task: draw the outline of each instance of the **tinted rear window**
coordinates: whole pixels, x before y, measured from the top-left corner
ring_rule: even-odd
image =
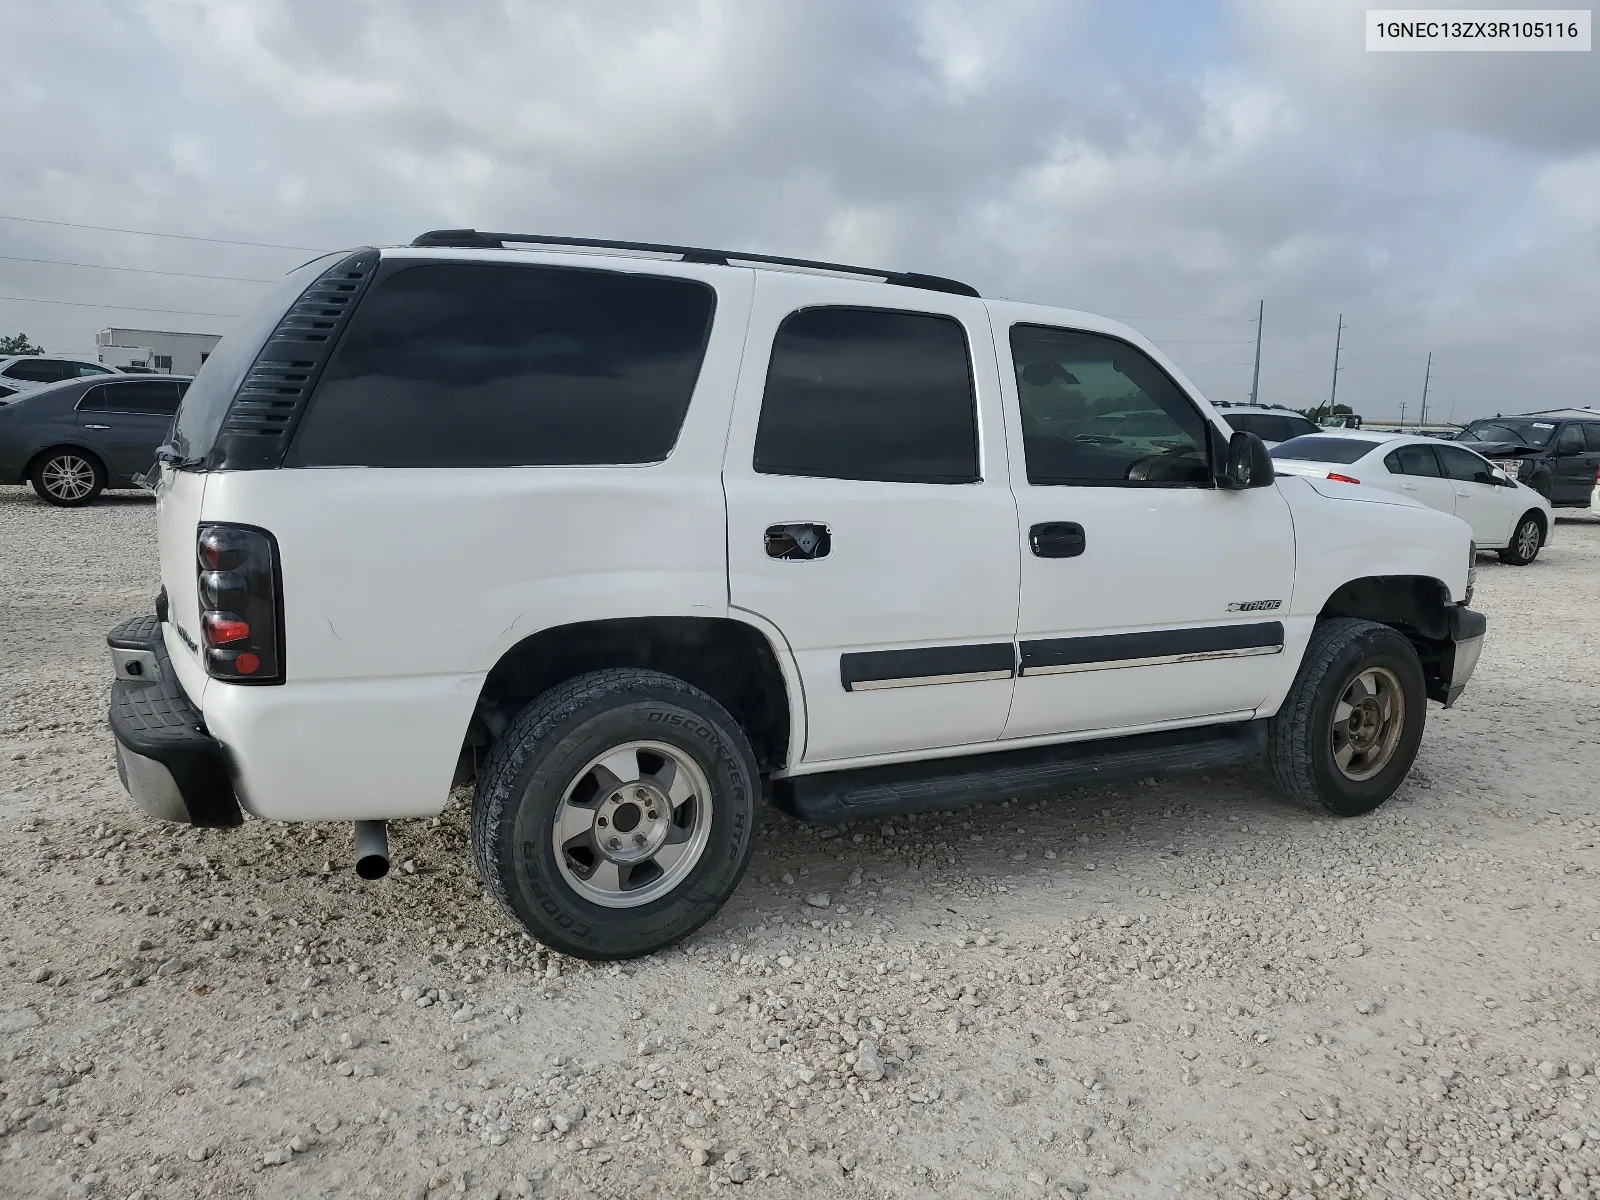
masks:
[[[664,276],[518,264],[445,262],[411,266],[376,282],[360,305],[312,400],[286,461],[288,465],[403,467],[636,464],[664,460],[677,439],[700,369],[715,307],[715,290],[700,282]]]
[[[1270,453],[1273,459],[1314,461],[1347,465],[1353,463],[1376,449],[1379,443],[1338,437],[1327,434],[1316,434],[1294,438],[1273,448]]]
[[[763,473],[891,482],[966,483],[978,478],[978,443],[971,369],[965,332],[959,322],[947,316],[839,306],[804,309],[786,317],[774,340],[754,451],[754,470]]]

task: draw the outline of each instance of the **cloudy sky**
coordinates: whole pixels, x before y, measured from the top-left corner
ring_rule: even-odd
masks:
[[[321,248],[405,241],[427,228],[464,226],[705,244],[952,274],[995,296],[1062,304],[1124,317],[1164,346],[1213,400],[1248,398],[1257,301],[1266,301],[1262,398],[1299,407],[1327,399],[1336,317],[1347,323],[1338,395],[1369,417],[1415,416],[1427,352],[1435,353],[1431,412],[1456,417],[1600,402],[1600,68],[1595,54],[1367,54],[1360,0],[458,0],[16,0],[6,6],[6,70],[0,77],[0,332],[25,331],[54,351],[88,350],[104,325],[224,332],[269,280]],[[217,241],[131,235],[74,226],[161,232]]]

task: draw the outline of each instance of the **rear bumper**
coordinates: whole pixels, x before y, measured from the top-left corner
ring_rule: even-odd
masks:
[[[1430,698],[1441,701],[1446,708],[1451,708],[1464,691],[1474,672],[1480,657],[1486,630],[1486,619],[1484,615],[1457,604],[1448,611],[1449,637],[1444,650],[1438,682],[1430,692]]]
[[[115,740],[119,778],[137,805],[156,818],[207,827],[226,827],[241,824],[242,816],[232,783],[229,759],[221,744],[208,733],[203,719],[182,690],[165,648],[160,620],[153,614],[122,622],[107,637],[116,674],[111,690],[110,723]]]

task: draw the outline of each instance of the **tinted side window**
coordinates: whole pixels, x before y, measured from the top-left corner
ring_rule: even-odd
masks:
[[[406,268],[378,281],[363,300],[320,383],[288,456],[288,465],[347,465],[405,467],[628,464],[661,461],[674,445],[700,370],[715,304],[715,291],[700,282],[653,275],[500,263],[430,263]]]
[[[1586,453],[1585,439],[1580,425],[1570,424],[1562,428],[1557,438],[1554,451],[1557,455]]]
[[[1584,427],[1588,452],[1600,451],[1600,423],[1586,423]]]
[[[105,384],[90,389],[76,407],[81,411],[105,411],[170,416],[177,412],[183,390],[176,384],[169,382],[136,382]]]
[[[107,368],[90,364],[76,364],[74,374],[78,377],[89,377],[106,375],[114,373]]]
[[[1287,439],[1280,434],[1275,418],[1264,414],[1241,414],[1224,411],[1221,416],[1234,431],[1252,433],[1266,440],[1282,441]]]
[[[1318,433],[1321,427],[1308,419],[1292,415],[1278,418],[1283,424],[1282,441],[1295,437]]]
[[[960,322],[946,316],[838,306],[807,309],[788,315],[775,336],[754,449],[754,469],[762,473],[896,482],[965,483],[979,479],[975,398],[966,336]]]
[[[1031,484],[1128,485],[1210,485],[1207,422],[1165,372],[1143,352],[1119,340],[1102,335],[1043,326],[1017,325],[1009,333],[1020,405],[1027,476]]]
[[[13,364],[4,372],[8,377],[29,382],[44,383],[58,382],[73,376],[68,374],[66,365],[53,360],[39,359],[26,359]]]
[[[1437,462],[1430,447],[1421,445],[1411,445],[1396,449],[1386,456],[1385,464],[1392,473],[1414,476],[1439,477],[1441,473]]]
[[[1487,461],[1470,452],[1460,448],[1442,445],[1434,448],[1442,463],[1446,477],[1456,480],[1495,485],[1495,478]]]

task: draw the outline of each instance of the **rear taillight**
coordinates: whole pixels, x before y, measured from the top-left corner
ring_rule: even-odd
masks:
[[[1360,484],[1361,480],[1340,473],[1330,472],[1327,476],[1328,480],[1352,484]]]
[[[201,607],[200,621],[207,669],[213,678],[250,683],[280,683],[283,679],[279,569],[276,541],[263,530],[230,524],[201,524],[197,540],[198,589]]]

